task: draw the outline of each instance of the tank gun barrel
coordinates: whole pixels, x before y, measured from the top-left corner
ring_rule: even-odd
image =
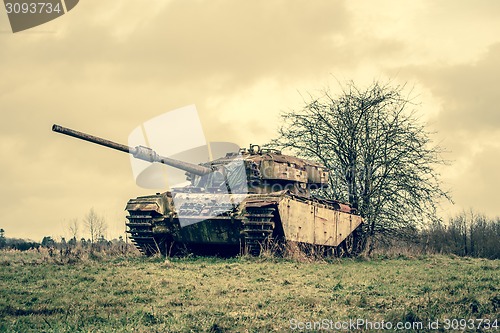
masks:
[[[158,154],[150,148],[141,146],[132,147],[101,138],[54,124],[52,128],[53,131],[87,141],[123,152],[132,154],[135,158],[151,162],[156,162],[171,166],[199,176],[203,176],[212,172],[211,169],[203,166],[189,163],[162,156]]]

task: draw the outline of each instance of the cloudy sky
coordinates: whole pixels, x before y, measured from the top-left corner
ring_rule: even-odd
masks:
[[[46,235],[69,237],[68,223],[73,219],[80,219],[93,207],[109,223],[108,238],[123,234],[126,213],[123,209],[127,199],[152,192],[135,185],[127,155],[53,133],[50,125],[56,123],[124,143],[133,129],[145,121],[168,111],[192,104],[198,108],[206,138],[211,141],[230,141],[246,147],[249,143],[264,143],[275,137],[280,112],[301,108],[303,94],[315,94],[328,86],[334,92],[338,82],[352,80],[361,86],[376,80],[392,80],[395,84],[407,82],[416,92],[422,117],[436,133],[435,140],[451,152],[445,156],[453,163],[443,170],[443,178],[456,203],[453,207],[444,204],[441,214],[446,218],[458,210],[473,208],[490,216],[500,216],[497,191],[500,186],[500,107],[497,101],[500,75],[500,1],[401,1],[197,0],[102,1],[89,0],[81,2],[69,13],[52,22],[12,35],[5,10],[0,10],[0,143],[0,225],[9,237],[21,237],[39,240]]]

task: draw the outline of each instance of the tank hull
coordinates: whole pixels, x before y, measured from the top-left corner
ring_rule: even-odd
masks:
[[[248,253],[258,256],[262,244],[269,241],[292,242],[336,248],[344,245],[364,221],[360,216],[347,211],[344,206],[336,202],[306,198],[290,194],[287,190],[268,194],[240,194],[166,193],[132,199],[128,203],[126,209],[129,213],[127,226],[130,237],[140,251],[147,255],[160,252],[166,256],[183,248],[203,254],[212,254],[214,250],[218,254]],[[231,206],[227,207],[227,202],[232,202]]]

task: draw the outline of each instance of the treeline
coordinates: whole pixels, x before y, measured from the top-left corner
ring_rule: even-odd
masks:
[[[68,241],[64,236],[57,240],[50,236],[46,236],[39,242],[15,238],[8,238],[4,229],[0,229],[0,249],[7,249],[25,251],[33,249],[38,250],[43,249],[50,256],[57,255],[61,258],[66,259],[74,257],[79,258],[85,256],[97,254],[102,255],[107,255],[139,253],[133,244],[123,239],[122,235],[116,239],[108,240],[105,236],[107,228],[107,224],[103,216],[98,214],[92,207],[87,214],[83,217],[82,222],[75,218],[70,221],[68,226],[68,230],[71,236]],[[82,237],[78,237],[82,228],[88,238]]]
[[[92,253],[123,254],[137,251],[134,245],[124,240],[122,236],[116,239],[108,240],[102,236],[95,240],[82,238],[78,240],[74,237],[67,241],[63,236],[60,240],[55,240],[50,236],[46,236],[39,242],[16,238],[6,238],[4,229],[0,229],[0,249],[25,251],[35,249],[48,249],[50,253],[57,253],[61,255],[80,254],[85,252]]]
[[[41,246],[41,243],[36,242],[31,240],[27,240],[16,238],[9,238],[5,237],[5,233],[4,229],[0,229],[0,249],[15,249],[23,251],[27,250]]]
[[[489,219],[484,215],[471,211],[467,212],[463,212],[450,219],[447,224],[440,222],[435,222],[422,232],[422,239],[427,247],[438,253],[453,254],[461,256],[467,256],[494,259],[500,259],[500,218]]]

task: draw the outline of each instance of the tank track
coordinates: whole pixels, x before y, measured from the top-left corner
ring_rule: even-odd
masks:
[[[360,242],[360,233],[361,231],[359,226],[358,228],[348,235],[346,239],[339,245],[339,247],[343,252],[342,256],[350,257],[359,255],[362,251],[364,247]]]
[[[242,228],[244,251],[247,253],[254,256],[258,256],[261,252],[261,248],[267,239],[271,238],[274,230],[275,225],[274,220],[275,208],[267,207],[263,208],[259,207],[247,207],[245,217],[242,221],[243,229]]]
[[[142,253],[148,256],[154,255],[160,251],[162,245],[157,241],[153,235],[153,227],[156,221],[162,219],[162,217],[153,215],[152,212],[146,211],[137,211],[135,212],[130,212],[130,216],[127,216],[128,221],[125,225],[130,229],[125,232],[130,233],[130,239],[139,250]]]

